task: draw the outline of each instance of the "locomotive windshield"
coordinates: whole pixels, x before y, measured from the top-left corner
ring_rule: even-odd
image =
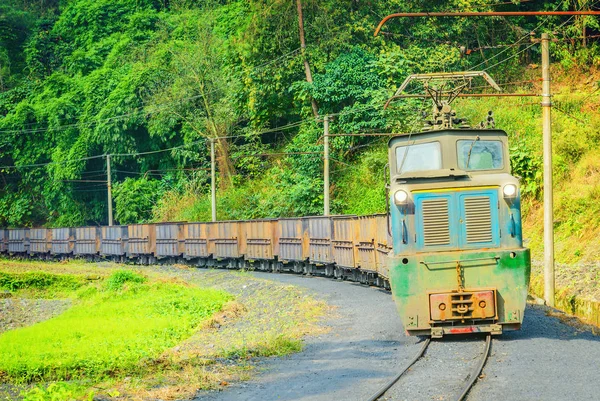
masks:
[[[430,143],[413,144],[405,146],[400,146],[396,148],[396,164],[398,173],[402,174],[403,173],[417,171],[428,171],[441,169],[442,165],[441,146],[439,142],[432,142]]]
[[[502,142],[493,140],[479,140],[479,136],[476,140],[457,140],[458,164],[459,168],[463,170],[488,170],[501,169],[504,167]]]

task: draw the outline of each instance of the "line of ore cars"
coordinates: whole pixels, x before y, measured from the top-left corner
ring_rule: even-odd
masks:
[[[386,215],[348,216],[314,217],[195,223],[183,222],[94,227],[0,229],[0,253],[7,253],[11,255],[42,258],[62,258],[74,256],[90,259],[103,258],[122,262],[129,261],[145,264],[182,262],[200,266],[234,268],[248,267],[260,270],[321,274],[388,287],[386,260],[392,242],[388,236]]]

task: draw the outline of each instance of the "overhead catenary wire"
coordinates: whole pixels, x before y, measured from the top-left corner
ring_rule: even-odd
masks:
[[[148,106],[165,106],[184,101],[191,101],[216,92],[218,90],[211,90],[204,94],[196,95],[181,99],[176,99],[172,101],[163,103],[156,105],[143,104],[141,107],[135,108],[132,112],[103,119],[88,121],[80,121],[54,127],[46,127],[38,129],[29,129],[25,130],[21,129],[7,130],[0,130],[0,133],[34,133],[52,131],[80,127],[80,125],[87,125],[100,123],[133,116],[139,113],[152,114],[158,112],[157,110],[153,112],[144,108]],[[272,60],[259,65],[252,69],[263,69],[267,66],[274,64],[276,62],[293,56],[301,50],[300,48],[296,48]],[[28,126],[39,124],[38,122],[24,123],[23,125]]]
[[[580,124],[587,125],[588,123],[570,113],[566,111],[560,107],[555,103],[552,104],[553,109],[555,109],[561,113],[580,123]]]
[[[120,153],[111,153],[111,157],[126,157],[141,156],[166,152],[173,150],[179,149],[198,144],[202,142],[207,142],[210,138],[206,137],[195,141],[184,144],[164,149],[142,152]],[[46,167],[50,165],[89,160],[106,157],[106,155],[97,155],[84,158],[74,159],[67,159],[62,161],[13,166],[0,166],[0,169],[14,169],[25,168]],[[319,121],[312,117],[307,119],[301,120],[281,126],[256,132],[255,135],[261,135],[265,133],[275,132],[279,130],[294,128],[308,122]],[[364,108],[348,110],[331,114],[335,116],[354,113],[371,109],[377,107],[376,105],[367,105]],[[211,138],[217,140],[222,139],[228,139],[246,137],[246,134],[240,134],[238,135],[233,135],[215,137]]]
[[[82,183],[107,183],[107,180],[91,180],[83,179],[79,180],[75,179],[67,179],[65,180],[55,180],[58,181],[63,182]]]
[[[489,69],[499,65],[515,57],[516,55],[512,55],[499,62],[485,69]],[[538,30],[547,22],[551,15],[547,15],[545,20],[540,22],[532,32],[534,32]],[[575,17],[575,15],[569,14],[564,15],[570,15],[570,17],[558,26],[559,29],[563,27]],[[522,53],[527,50],[536,45],[538,41],[536,41],[517,53],[517,55]],[[587,5],[583,3],[579,9],[579,10],[572,12],[567,13],[584,13],[580,10]],[[468,70],[470,71],[474,70],[480,66],[486,63],[486,61],[484,61]],[[555,7],[554,12],[558,10],[565,1],[563,0]],[[522,38],[517,41],[520,42],[527,38],[532,36],[529,34],[522,36]],[[586,6],[590,8],[596,5],[600,1],[596,1]],[[509,50],[509,47],[501,52],[490,58],[494,58],[505,52]]]

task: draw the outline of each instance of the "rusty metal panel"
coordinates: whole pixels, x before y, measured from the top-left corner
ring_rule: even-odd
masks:
[[[100,249],[101,233],[101,227],[76,227],[75,230],[75,243],[73,251],[74,255],[93,255],[98,253]]]
[[[206,223],[187,223],[184,227],[184,258],[189,259],[199,257],[205,258],[210,256],[208,249],[208,232]]]
[[[308,223],[309,253],[309,260],[311,263],[322,264],[333,264],[334,262],[331,243],[332,235],[332,221],[330,217],[318,216],[313,217],[308,217],[304,218]]]
[[[240,222],[236,221],[223,221],[219,222],[209,223],[209,241],[212,243],[210,247],[214,258],[220,259],[225,258],[237,258],[241,257],[239,243],[239,232]]]
[[[304,243],[304,228],[306,225],[304,220],[299,218],[284,219],[279,219],[277,223],[278,242],[277,253],[281,261],[305,261],[308,257]]]
[[[498,317],[496,305],[496,293],[495,289],[483,289],[476,291],[467,291],[447,293],[429,293],[430,315],[430,320],[435,321],[458,320],[463,321],[466,319],[492,319],[496,320]]]
[[[141,255],[150,255],[154,253],[155,247],[156,232],[154,226],[150,224],[133,224],[128,226],[128,242],[127,257],[133,257]]]
[[[358,268],[357,257],[357,250],[355,244],[357,244],[358,228],[358,217],[354,216],[338,216],[332,217],[333,227],[333,235],[332,242],[333,256],[337,266],[349,268]]]
[[[246,259],[255,260],[255,259],[264,260],[270,260],[274,259],[277,234],[277,221],[269,219],[267,220],[254,220],[241,223],[245,238],[245,249],[241,250]]]
[[[375,243],[377,254],[376,260],[377,272],[382,276],[389,279],[389,274],[388,255],[392,249],[392,240],[389,234],[388,225],[388,216],[385,214],[378,214],[372,216],[375,220],[376,228],[377,226],[376,232]]]
[[[375,216],[360,216],[358,219],[358,263],[362,270],[377,272],[377,262],[376,239],[378,238],[377,229],[377,221]]]
[[[4,229],[0,229],[0,253],[2,253],[7,252],[8,248],[8,230]]]
[[[51,241],[52,237],[52,230],[45,228],[31,228],[29,231],[29,241],[30,245],[29,250],[29,254],[45,254],[50,252]]]
[[[114,255],[121,256],[126,254],[128,246],[128,226],[103,226],[101,230],[102,232],[100,251],[101,255]]]
[[[52,228],[51,239],[51,246],[50,250],[52,254],[68,254],[72,253],[74,245],[74,228]]]
[[[156,247],[155,256],[159,257],[178,256],[182,255],[184,251],[184,223],[159,223],[154,225],[156,237]]]

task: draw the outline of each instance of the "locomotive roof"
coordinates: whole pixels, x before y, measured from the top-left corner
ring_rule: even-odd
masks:
[[[389,139],[388,144],[389,145],[394,141],[401,139],[406,139],[410,138],[419,139],[423,139],[429,137],[454,136],[467,136],[471,135],[494,136],[507,136],[507,133],[503,130],[497,129],[475,128],[468,128],[466,129],[452,129],[434,130],[411,133],[405,133],[394,135]]]

